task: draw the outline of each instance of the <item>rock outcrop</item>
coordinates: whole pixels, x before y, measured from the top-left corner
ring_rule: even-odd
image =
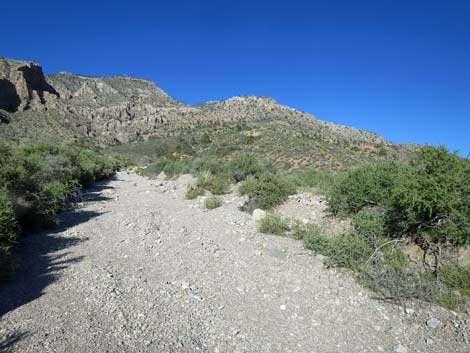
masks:
[[[45,79],[41,66],[34,62],[21,61],[11,60],[0,56],[0,109],[10,112],[24,111],[30,109],[45,110],[47,102],[56,100],[59,96],[57,92]]]
[[[68,113],[85,118],[87,123],[85,132],[87,136],[108,142],[116,142],[125,143],[141,137],[165,131],[172,125],[170,120],[175,120],[186,112],[194,109],[172,98],[151,81],[127,76],[95,77],[79,75],[68,73],[59,73],[47,76],[48,80],[61,95],[62,100],[60,109]]]

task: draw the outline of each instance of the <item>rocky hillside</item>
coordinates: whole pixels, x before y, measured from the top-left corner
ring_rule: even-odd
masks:
[[[154,137],[163,137],[174,136],[201,128],[223,126],[227,128],[253,125],[264,130],[276,125],[293,134],[317,143],[322,146],[328,145],[327,152],[334,160],[336,147],[342,150],[340,155],[348,155],[352,150],[361,154],[381,150],[383,156],[392,150],[397,151],[396,145],[373,133],[318,120],[314,116],[277,103],[274,99],[266,97],[245,96],[235,97],[221,101],[212,101],[194,106],[187,105],[171,97],[151,81],[127,76],[97,77],[78,75],[65,72],[44,76],[41,67],[34,62],[18,61],[0,58],[0,136],[13,140],[33,139],[79,141],[102,145],[110,145],[145,140]]]

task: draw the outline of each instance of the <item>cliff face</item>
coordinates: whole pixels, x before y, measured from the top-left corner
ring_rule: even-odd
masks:
[[[142,136],[151,135],[156,132],[166,130],[170,124],[169,119],[174,116],[183,115],[186,110],[191,110],[192,108],[172,98],[151,81],[127,76],[95,77],[76,75],[69,73],[59,73],[47,76],[48,80],[60,94],[62,98],[60,104],[54,108],[76,116],[80,116],[86,120],[85,135],[110,143],[115,142],[125,143],[136,139]]]
[[[89,139],[101,144],[125,143],[154,136],[176,135],[186,130],[203,126],[244,123],[258,121],[268,125],[275,120],[292,125],[301,126],[309,136],[333,143],[376,144],[390,144],[377,134],[317,120],[314,116],[277,103],[274,99],[267,97],[245,96],[235,97],[221,101],[212,101],[194,106],[189,106],[174,99],[149,80],[126,76],[96,77],[78,75],[65,72],[44,76],[41,67],[33,62],[11,60],[1,57],[0,62],[0,123],[4,131],[0,130],[0,134],[19,139],[24,135],[34,139],[40,132],[58,139],[60,135],[78,140]]]
[[[47,82],[43,74],[42,69],[39,65],[33,62],[20,61],[10,60],[0,56],[0,109],[10,112],[24,111],[29,109],[44,110],[48,101],[53,101],[57,99],[59,95],[55,89]]]

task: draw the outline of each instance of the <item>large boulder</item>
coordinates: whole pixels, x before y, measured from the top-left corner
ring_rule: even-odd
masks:
[[[266,217],[266,212],[264,210],[260,209],[255,209],[252,215],[253,221],[258,222],[262,220],[262,219]]]

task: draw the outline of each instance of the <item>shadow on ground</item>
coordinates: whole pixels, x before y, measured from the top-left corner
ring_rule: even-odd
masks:
[[[8,352],[12,350],[10,349],[13,349],[15,344],[29,335],[27,332],[14,332],[9,334],[5,337],[0,338],[0,352]]]
[[[82,256],[70,256],[71,252],[64,250],[88,239],[62,233],[68,228],[88,221],[104,213],[82,210],[77,208],[61,213],[59,226],[50,230],[25,236],[16,247],[13,252],[17,265],[12,277],[0,286],[0,317],[13,310],[38,298],[44,293],[44,289],[58,278],[62,270],[66,268],[71,264],[76,263],[82,260]],[[85,203],[89,202],[104,201],[110,199],[101,195],[102,191],[108,188],[103,182],[88,190],[84,195]]]

